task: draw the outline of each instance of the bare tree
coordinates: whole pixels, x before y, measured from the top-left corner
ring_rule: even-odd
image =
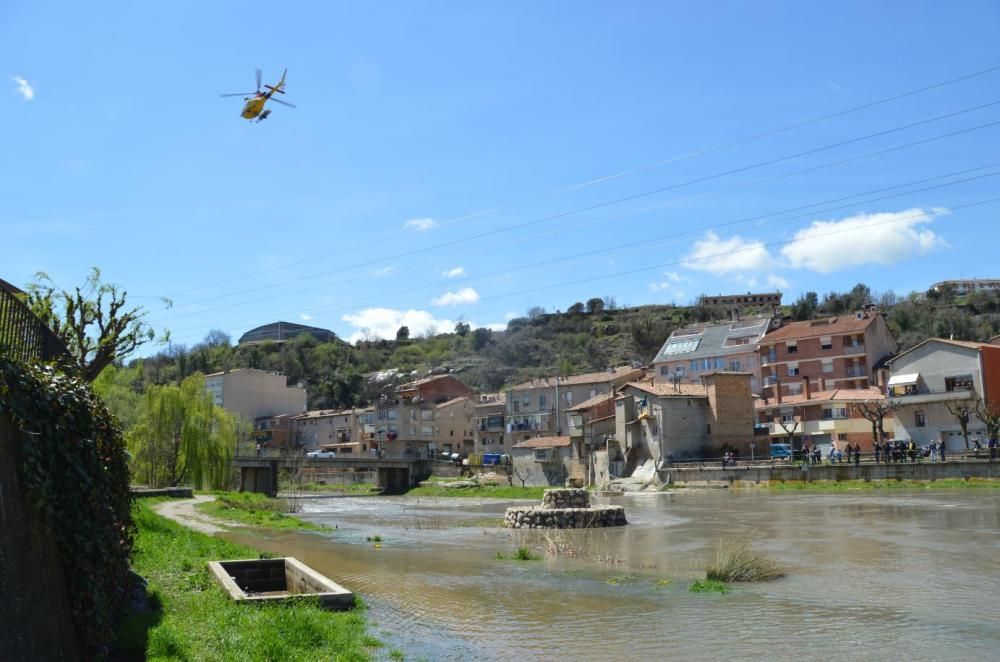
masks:
[[[862,402],[854,404],[854,408],[857,413],[870,422],[872,426],[873,444],[877,444],[884,440],[885,436],[884,425],[885,418],[899,409],[899,403],[894,400],[884,399],[874,400],[870,399]]]
[[[988,439],[997,439],[1000,434],[1000,401],[987,401],[981,398],[977,397],[974,402],[974,409],[976,417],[986,424]]]
[[[951,415],[955,417],[960,426],[964,438],[966,450],[970,448],[968,428],[971,418],[976,412],[975,403],[974,399],[963,399],[944,403]]]
[[[791,421],[785,421],[781,415],[775,417],[775,423],[785,432],[791,455],[790,459],[794,459],[794,447],[793,440],[794,434],[798,431],[801,420],[801,416],[793,416]]]
[[[511,467],[511,472],[514,477],[521,481],[521,486],[525,487],[527,481],[531,479],[534,475],[532,468],[526,464],[518,465],[512,462]]]

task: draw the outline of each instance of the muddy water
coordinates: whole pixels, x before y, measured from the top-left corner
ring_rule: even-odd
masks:
[[[509,503],[449,499],[331,498],[306,501],[306,518],[339,528],[329,535],[283,534],[262,543],[272,552],[294,555],[362,595],[369,603],[375,633],[406,652],[409,659],[457,660],[564,659],[595,660],[652,659],[793,659],[1000,659],[1000,492],[992,490],[840,494],[777,494],[720,490],[694,491],[603,500],[624,505],[631,524],[623,528],[562,534],[522,533],[494,528]],[[699,575],[720,539],[753,534],[754,547],[781,561],[789,577],[766,584],[739,586],[727,595],[688,593],[688,583]],[[497,551],[510,552],[517,545],[563,548],[563,555],[532,562],[497,561]],[[379,550],[365,538],[377,535],[383,539]]]

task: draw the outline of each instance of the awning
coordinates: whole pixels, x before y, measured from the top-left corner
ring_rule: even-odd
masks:
[[[919,379],[919,373],[910,373],[893,376],[889,379],[888,386],[902,386],[916,384]]]

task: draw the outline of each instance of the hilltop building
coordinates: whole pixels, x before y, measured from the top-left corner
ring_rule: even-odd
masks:
[[[335,333],[325,329],[293,323],[280,321],[257,327],[243,334],[238,341],[239,345],[269,342],[281,343],[292,339],[302,334],[309,334],[322,343],[335,341],[337,337]]]
[[[768,308],[781,306],[782,292],[760,293],[747,292],[746,294],[732,294],[711,296],[702,294],[698,299],[698,305],[736,308],[745,307],[755,307]]]
[[[929,289],[932,291],[940,293],[948,291],[957,296],[964,296],[974,292],[980,292],[995,293],[1000,292],[1000,279],[962,279],[958,280],[947,280],[935,283]]]

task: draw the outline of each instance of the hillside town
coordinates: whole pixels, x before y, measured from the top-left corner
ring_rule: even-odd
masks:
[[[427,375],[390,387],[372,406],[342,410],[307,410],[305,388],[288,384],[281,374],[244,368],[205,377],[216,404],[253,421],[256,454],[307,454],[313,457],[423,458],[482,466],[483,455],[507,457],[525,485],[600,486],[647,468],[731,458],[733,462],[772,459],[776,446],[797,458],[805,447],[824,456],[857,448],[868,458],[874,458],[874,444],[899,439],[925,449],[941,447],[951,451],[984,450],[996,431],[996,402],[1000,395],[1000,336],[979,343],[932,337],[901,353],[879,307],[870,304],[847,314],[795,322],[780,314],[780,292],[712,297],[714,305],[730,306],[731,320],[680,327],[668,336],[648,365],[609,366],[606,371],[535,378],[492,393],[477,393],[462,381],[460,373]],[[314,330],[284,325],[282,340]],[[744,319],[735,312],[749,305],[765,311]],[[994,281],[957,285],[984,288]]]

